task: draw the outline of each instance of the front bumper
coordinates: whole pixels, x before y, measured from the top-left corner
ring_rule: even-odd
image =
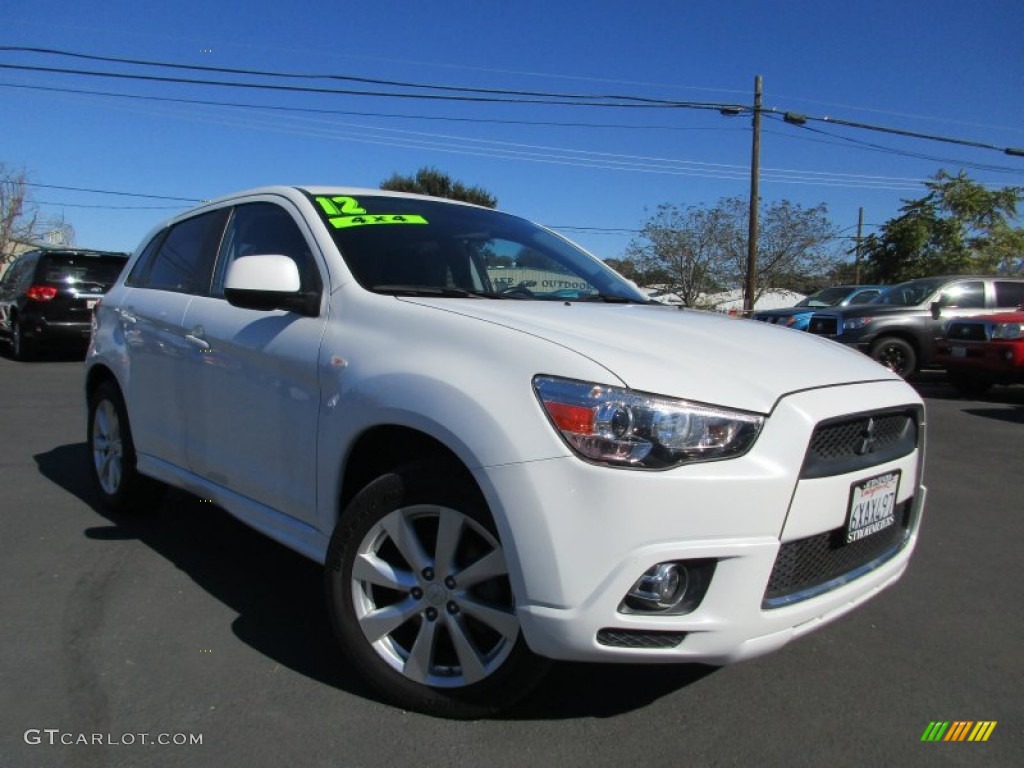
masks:
[[[803,392],[782,399],[770,416],[754,449],[741,459],[688,466],[661,473],[595,467],[572,457],[478,470],[478,480],[489,498],[507,553],[523,633],[532,650],[546,657],[571,660],[727,663],[765,653],[847,612],[898,579],[907,566],[917,538],[925,494],[921,481],[923,424],[918,448],[909,455],[845,474],[809,479],[799,477],[808,441],[816,423],[849,412],[864,412],[920,403],[915,394],[900,382],[879,382]],[[766,594],[781,547],[843,528],[853,483],[896,469],[902,474],[897,500],[909,514],[895,547],[864,569],[827,582],[827,588],[769,605]],[[659,562],[715,560],[714,573],[700,604],[685,615],[623,613],[620,608],[623,598],[643,572]]]
[[[953,371],[987,376],[998,380],[1017,381],[1024,381],[1024,341],[994,341],[974,343],[940,341],[938,345],[937,364]],[[954,348],[961,351],[954,356]]]

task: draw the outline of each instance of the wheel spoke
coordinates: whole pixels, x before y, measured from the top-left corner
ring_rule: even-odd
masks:
[[[434,560],[436,569],[439,575],[446,576],[450,574],[454,565],[455,553],[461,537],[463,526],[463,516],[459,513],[449,509],[442,509],[439,518]]]
[[[512,641],[519,634],[519,622],[514,613],[506,611],[478,602],[467,597],[463,597],[459,602],[461,610],[489,627],[507,639]]]
[[[371,553],[363,553],[354,560],[352,578],[358,581],[399,591],[406,592],[416,584],[416,578],[411,572],[397,569],[391,564]]]
[[[419,572],[428,567],[432,566],[432,562],[424,550],[418,536],[407,518],[400,511],[391,514],[381,521],[382,526],[407,562],[414,571]]]
[[[369,611],[359,618],[360,625],[366,637],[373,643],[397,629],[419,612],[419,602],[410,598],[395,604]]]
[[[484,662],[479,652],[466,632],[459,617],[449,617],[446,623],[452,643],[458,657],[465,684],[471,684],[484,678],[487,673]]]
[[[465,588],[493,578],[507,574],[507,567],[501,550],[496,548],[474,562],[457,574],[460,587]]]
[[[403,669],[403,673],[409,678],[422,683],[426,683],[431,673],[435,645],[437,634],[438,621],[423,621]]]

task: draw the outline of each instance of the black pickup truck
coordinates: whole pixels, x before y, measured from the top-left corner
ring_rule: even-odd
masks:
[[[892,286],[868,304],[820,311],[812,315],[807,332],[826,337],[861,350],[880,363],[906,378],[932,363],[936,349],[936,339],[941,336],[944,324],[952,318],[988,314],[1012,309],[1024,301],[1024,279],[983,276],[941,276],[917,279]]]

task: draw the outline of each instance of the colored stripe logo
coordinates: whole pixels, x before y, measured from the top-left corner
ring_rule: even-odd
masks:
[[[997,721],[930,721],[921,737],[921,742],[936,742],[940,741],[953,742],[983,742],[988,740],[997,725]]]

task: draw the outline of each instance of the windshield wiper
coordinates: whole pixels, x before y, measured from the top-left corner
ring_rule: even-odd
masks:
[[[622,304],[639,304],[643,305],[652,304],[661,304],[653,299],[639,299],[622,296],[597,293],[599,294],[592,294],[575,299],[570,299],[569,301],[585,302],[584,301],[592,302],[601,301],[599,302]]]

